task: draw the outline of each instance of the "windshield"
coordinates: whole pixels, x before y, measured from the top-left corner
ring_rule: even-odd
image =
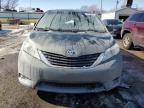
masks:
[[[105,26],[104,26],[96,15],[82,12],[47,12],[41,19],[38,23],[36,28],[38,28],[48,30],[53,30],[72,31],[98,31],[105,32],[106,30],[105,31]]]

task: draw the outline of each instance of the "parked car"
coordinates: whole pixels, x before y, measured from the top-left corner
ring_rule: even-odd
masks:
[[[119,47],[111,35],[98,17],[94,14],[86,12],[74,10],[48,10],[35,26],[29,37],[25,40],[20,51],[18,59],[18,72],[19,76],[18,78],[21,83],[26,86],[34,88],[38,90],[50,92],[67,93],[85,93],[94,92],[107,91],[112,89],[120,85],[120,80],[122,69],[122,58]]]
[[[38,12],[45,12],[39,8],[36,8],[35,11]]]
[[[136,13],[130,16],[124,23],[123,28],[122,26],[121,36],[123,39],[123,44],[124,48],[129,49],[131,49],[136,46],[140,47],[144,47],[144,12],[140,12]]]
[[[20,12],[45,12],[39,8],[29,8],[23,9],[24,8],[20,9],[19,13]]]
[[[120,33],[121,35],[122,22],[120,20],[114,19],[107,19],[103,20],[103,21],[107,28],[110,33],[115,37],[120,38],[121,37]]]
[[[8,9],[4,9],[1,11],[6,12],[17,12],[17,10]]]

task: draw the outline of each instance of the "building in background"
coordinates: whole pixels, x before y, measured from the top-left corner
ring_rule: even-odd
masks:
[[[115,10],[110,12],[102,13],[101,18],[102,20],[107,19],[120,19],[118,20],[124,21],[132,14],[138,11],[138,9],[136,8],[132,8],[133,2],[133,0],[123,0],[123,5],[120,7],[122,8],[117,10],[117,6],[119,2],[119,0],[117,0],[116,7],[116,9]]]
[[[136,8],[125,7],[123,8],[122,8],[116,11],[106,12],[107,13],[102,13],[101,18],[102,20],[107,19],[118,19],[124,21],[132,14],[138,11],[138,9]]]
[[[19,12],[44,12],[42,9],[38,8],[21,8],[23,7],[19,8]]]

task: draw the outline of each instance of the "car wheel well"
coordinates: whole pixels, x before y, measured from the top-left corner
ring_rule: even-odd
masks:
[[[130,31],[126,30],[125,30],[122,35],[122,39],[123,38],[125,34],[130,33],[132,33]]]

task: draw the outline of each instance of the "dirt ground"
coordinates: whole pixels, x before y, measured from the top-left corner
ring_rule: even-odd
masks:
[[[28,34],[28,32],[22,32],[24,31],[5,35],[0,35],[0,108],[60,108],[64,107],[81,108],[144,108],[144,58],[144,51],[139,50],[139,51],[134,50],[129,52],[122,49],[121,52],[123,56],[123,66],[124,64],[122,81],[126,84],[130,86],[130,88],[129,89],[123,88],[117,88],[111,91],[107,92],[98,93],[86,94],[63,94],[49,93],[38,91],[33,90],[25,87],[21,85],[18,81],[17,76],[17,65],[18,53],[20,49],[22,43]],[[121,47],[121,40],[117,40],[117,41],[120,45]],[[133,53],[137,51],[137,54]]]

